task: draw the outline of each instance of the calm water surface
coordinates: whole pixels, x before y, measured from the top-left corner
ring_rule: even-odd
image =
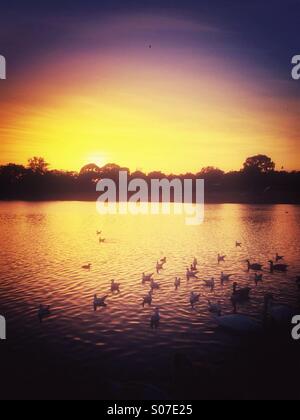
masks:
[[[196,362],[209,359],[234,345],[233,337],[217,329],[213,316],[207,311],[207,299],[222,301],[225,313],[233,312],[229,301],[232,291],[232,283],[222,286],[219,280],[221,271],[235,274],[234,279],[242,286],[250,285],[253,289],[251,301],[239,308],[240,312],[257,318],[261,316],[264,293],[273,292],[277,300],[297,307],[299,294],[295,284],[295,276],[300,274],[300,206],[210,205],[206,207],[205,223],[196,227],[185,226],[183,216],[99,216],[93,203],[0,203],[0,232],[2,244],[0,251],[1,278],[0,283],[0,313],[6,316],[8,323],[8,337],[19,347],[32,346],[38,339],[65,352],[82,364],[91,365],[100,357],[110,362],[115,370],[133,360],[136,368],[143,367],[154,358],[156,363],[167,363],[172,353],[181,351]],[[153,305],[161,308],[162,322],[157,332],[150,329],[149,320],[154,308],[142,307],[142,299],[149,289],[149,285],[141,283],[141,272],[154,272],[156,261],[164,256],[168,258],[166,269],[154,278],[161,283],[161,289],[154,294]],[[212,292],[204,287],[200,280],[186,281],[185,270],[195,256],[199,259],[200,278],[216,277],[216,290]],[[285,256],[290,267],[288,274],[270,274],[267,263],[277,252]],[[255,288],[253,273],[246,272],[246,258],[265,265],[264,282]],[[54,315],[40,324],[37,318],[37,309],[40,303],[52,305]],[[96,292],[99,296],[109,294],[107,307],[94,312],[91,299]],[[189,295],[192,290],[201,293],[201,301],[193,310],[189,304]],[[121,283],[121,293],[112,295],[109,290],[112,278]],[[95,232],[102,229],[107,242],[100,245]],[[177,292],[174,288],[175,275],[183,278],[182,285]],[[228,255],[225,263],[217,264],[217,253]],[[89,262],[93,264],[91,271],[82,271],[81,266]],[[240,250],[235,247],[236,240],[244,244]]]

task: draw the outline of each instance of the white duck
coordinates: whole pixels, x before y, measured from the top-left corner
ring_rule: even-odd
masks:
[[[188,267],[187,270],[186,274],[187,280],[190,280],[190,278],[194,278],[198,279],[198,275],[197,277],[198,271],[191,271]]]
[[[223,271],[221,274],[221,283],[223,284],[225,282],[230,281],[230,278],[234,275],[232,274],[225,274]]]
[[[216,314],[220,316],[221,316],[222,311],[221,302],[219,301],[215,304],[211,303],[210,299],[208,302],[208,308],[210,313]]]
[[[151,318],[150,325],[151,323],[151,328],[153,329],[155,328],[156,330],[159,326],[160,320],[161,319],[160,314],[160,309],[158,308],[156,308]]]
[[[181,283],[181,279],[176,277],[175,280],[174,284],[176,289],[176,290],[180,287]]]
[[[97,298],[99,297],[96,295],[94,295],[93,305],[94,307],[95,312],[97,308],[100,307],[105,307],[106,305],[106,303],[105,302],[108,296],[105,296],[101,298]]]
[[[262,323],[250,317],[244,315],[235,314],[231,315],[220,316],[215,318],[216,323],[222,328],[237,334],[244,334],[259,333],[263,331],[263,327]]]
[[[150,291],[143,299],[143,308],[146,304],[147,305],[151,306],[152,302],[152,291]]]
[[[215,281],[213,277],[211,280],[203,280],[205,284],[205,286],[211,288],[212,292],[214,290],[215,286]]]
[[[164,269],[164,264],[166,263],[161,263],[158,261],[157,260],[156,269],[158,275],[160,271]]]
[[[112,294],[114,292],[120,292],[120,284],[115,282],[115,280],[112,280],[111,283],[111,290]]]
[[[190,299],[191,306],[194,307],[195,304],[199,302],[200,298],[200,294],[196,294],[195,292],[191,292]]]
[[[154,273],[146,275],[144,272],[142,275],[142,281],[143,283],[148,282],[150,282],[151,281],[154,274]]]
[[[160,284],[156,282],[152,279],[151,281],[150,288],[151,286],[151,290],[156,290],[160,288]]]
[[[285,305],[279,304],[274,303],[274,297],[272,294],[269,294],[265,295],[265,314],[269,316],[274,323],[279,324],[287,324],[291,323],[292,317],[293,319],[294,314],[292,310],[289,306]]]

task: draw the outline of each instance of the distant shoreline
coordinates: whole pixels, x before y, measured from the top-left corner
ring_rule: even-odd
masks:
[[[219,197],[219,198],[210,196],[207,194],[204,204],[234,204],[257,205],[300,205],[300,197],[296,199],[295,197],[285,197],[281,199],[272,198],[264,199],[261,197],[252,198],[254,197],[246,197],[235,199],[232,197]],[[84,197],[73,196],[63,197],[58,196],[36,197],[21,197],[6,197],[0,198],[0,203],[11,202],[9,203],[18,202],[38,203],[40,202],[44,203],[49,202],[93,202],[96,204],[98,196],[96,197],[92,197],[88,196]],[[173,199],[169,203],[174,204]],[[197,204],[194,200],[192,204]],[[116,203],[120,203],[117,200]]]

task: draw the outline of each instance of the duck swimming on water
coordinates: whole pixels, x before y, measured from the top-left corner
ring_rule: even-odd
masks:
[[[223,271],[221,274],[221,283],[223,286],[224,282],[226,282],[230,280],[230,278],[234,275],[232,274],[225,274]]]
[[[151,286],[151,290],[156,290],[160,288],[160,284],[156,282],[152,279],[151,281],[150,288]]]
[[[147,305],[151,306],[152,302],[152,289],[143,299],[142,307],[143,305],[143,308],[146,304]]]
[[[271,294],[266,294],[265,297],[265,314],[271,318],[271,320],[277,324],[289,324],[291,321],[294,315],[292,310],[289,306],[285,305],[279,304],[274,303],[274,296]]]
[[[151,281],[154,274],[155,273],[148,274],[147,276],[144,272],[142,275],[142,281],[143,283],[148,282],[150,282]]]
[[[216,314],[220,316],[221,316],[222,311],[221,302],[222,301],[219,301],[215,304],[211,303],[210,299],[208,302],[208,308],[210,313]]]
[[[253,334],[262,333],[263,329],[262,323],[250,317],[243,315],[235,314],[231,314],[233,315],[228,315],[215,317],[216,323],[222,328],[236,334]]]
[[[156,308],[151,318],[150,323],[152,329],[157,329],[159,327],[160,319],[161,319],[160,314],[160,309],[158,308]]]
[[[276,262],[277,263],[280,261],[284,260],[284,256],[280,256],[277,252],[276,254],[276,258],[275,256]]]
[[[206,287],[211,288],[211,291],[213,291],[215,287],[215,281],[213,277],[211,280],[203,280],[205,284]]]
[[[115,282],[115,280],[112,280],[111,283],[111,292],[120,292],[120,284]]]
[[[270,267],[270,272],[273,273],[274,271],[283,272],[287,272],[288,270],[288,265],[284,264],[273,264],[275,263],[271,260],[269,261]]]
[[[174,284],[175,286],[176,291],[180,286],[181,284],[181,279],[176,277],[175,280]]]
[[[238,303],[242,303],[248,301],[250,298],[251,288],[245,287],[247,288],[237,289],[238,285],[236,282],[233,285],[233,293],[231,299],[231,301],[234,307],[236,313],[236,306]]]
[[[38,313],[38,317],[40,321],[41,323],[43,319],[51,315],[51,307],[49,306],[40,305],[39,308]]]
[[[192,278],[197,279],[198,279],[197,273],[199,272],[195,271],[190,271],[189,268],[187,268],[186,277],[188,281]]]
[[[218,263],[223,262],[225,261],[226,255],[222,255],[218,254]]]
[[[190,299],[191,306],[194,308],[194,306],[198,301],[199,303],[200,298],[200,294],[196,294],[195,292],[191,292]]]
[[[250,261],[251,260],[246,260],[246,262],[248,265],[248,271],[252,270],[255,271],[262,271],[263,266],[260,264],[255,263],[251,264]]]
[[[157,260],[156,269],[158,275],[162,269],[163,271],[165,263],[161,263],[158,261]]]
[[[93,302],[94,310],[96,311],[98,307],[103,307],[107,306],[105,302],[108,297],[109,296],[105,296],[101,298],[98,298],[98,297],[95,293]]]
[[[258,283],[263,281],[263,274],[259,274],[255,273],[255,283],[257,287]]]

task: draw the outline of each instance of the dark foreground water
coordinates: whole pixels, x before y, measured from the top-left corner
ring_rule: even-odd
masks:
[[[295,398],[299,393],[298,385],[300,353],[298,343],[292,341],[289,327],[279,331],[269,330],[259,337],[237,336],[219,329],[207,306],[207,301],[221,301],[224,315],[233,311],[230,301],[233,281],[252,288],[251,300],[238,308],[239,312],[258,319],[262,318],[264,294],[271,291],[277,301],[289,305],[297,314],[300,294],[295,282],[296,276],[300,274],[300,206],[207,205],[204,225],[194,227],[186,226],[182,216],[99,216],[93,203],[69,203],[0,203],[0,228],[1,246],[0,313],[7,318],[7,342],[0,342],[2,368],[1,393],[4,397],[43,398],[187,398],[191,399],[222,398]],[[156,261],[167,255],[165,270],[154,276],[161,286],[154,294],[152,307],[141,307],[142,299],[149,289],[149,284],[141,284],[141,272],[155,272]],[[277,252],[284,256],[289,268],[288,273],[271,274],[267,263]],[[248,272],[245,260],[249,259],[264,265],[264,280],[256,287],[253,274]],[[185,272],[195,256],[199,262],[199,280],[186,281]],[[39,304],[52,305],[52,316],[40,323],[36,315]],[[158,330],[152,330],[148,324],[154,307],[161,309],[161,322]],[[93,311],[92,298],[96,292],[99,296],[108,295],[106,307]],[[190,291],[201,293],[200,302],[193,309],[189,303]],[[112,278],[121,283],[121,292],[115,295],[109,291]],[[231,282],[222,285],[219,278],[222,271],[234,275]],[[202,279],[216,278],[215,291],[207,290]],[[102,230],[107,242],[99,244],[96,230]],[[182,278],[181,287],[176,291],[174,287],[175,275]],[[224,263],[217,264],[217,253],[228,255]],[[91,271],[82,270],[82,264],[92,263]],[[235,241],[242,242],[242,248],[236,248]]]

